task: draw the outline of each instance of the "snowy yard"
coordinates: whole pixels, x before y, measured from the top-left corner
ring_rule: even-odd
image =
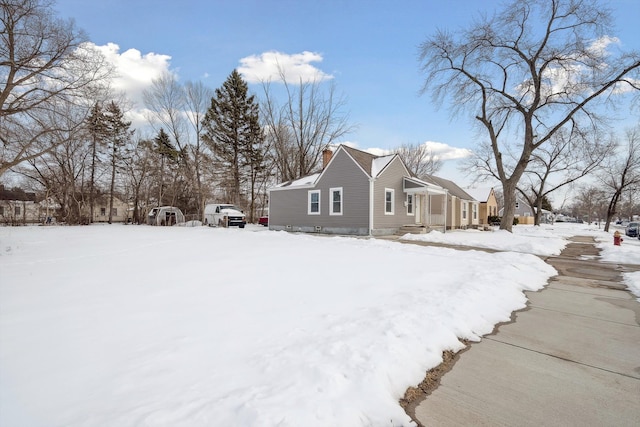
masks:
[[[431,236],[449,244],[456,239],[510,252],[461,251],[378,240],[286,234],[249,226],[246,230],[193,227],[103,226],[81,227],[0,227],[0,425],[5,426],[369,426],[411,425],[411,421],[397,403],[407,388],[422,381],[426,370],[439,364],[443,350],[462,348],[458,338],[476,340],[527,303],[523,290],[540,290],[555,271],[534,254],[558,254],[571,234],[592,234],[602,241],[605,259],[640,264],[640,240],[625,239],[622,247],[613,248],[606,233],[589,227],[517,228],[512,236],[499,232],[455,232]],[[639,285],[629,274],[630,287]]]

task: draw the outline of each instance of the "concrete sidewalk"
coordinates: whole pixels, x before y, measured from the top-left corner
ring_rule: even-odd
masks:
[[[543,291],[526,293],[530,301],[528,308],[515,313],[515,322],[502,325],[462,354],[451,371],[444,375],[438,388],[415,408],[415,419],[424,426],[640,426],[640,305],[621,283],[621,271],[635,267],[597,262],[597,252],[591,237],[576,237],[559,256],[546,260],[560,272]]]

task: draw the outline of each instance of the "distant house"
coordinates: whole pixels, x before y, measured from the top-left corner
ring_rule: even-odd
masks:
[[[526,224],[531,225],[535,224],[534,211],[525,199],[518,195],[516,197],[516,204],[514,213],[514,217],[518,219],[518,224]],[[552,212],[543,209],[541,212],[540,223],[552,223],[554,220],[554,216]],[[502,216],[505,208],[501,208],[498,215]]]
[[[94,206],[93,219],[93,223],[108,222],[109,220],[110,199],[108,195],[104,194],[96,198]],[[114,195],[113,201],[112,216],[112,222],[118,222],[116,223],[126,222],[129,218],[129,214],[130,212],[128,204]],[[85,209],[87,217],[91,215],[87,205]]]
[[[432,182],[428,182],[412,176],[398,155],[377,156],[341,144],[335,152],[325,151],[323,158],[323,170],[315,174],[281,184],[269,190],[269,229],[280,230],[355,235],[381,235],[397,233],[402,227],[410,226],[428,229],[444,229],[446,225],[443,204],[447,198],[435,196],[446,196],[447,190]]]
[[[0,185],[0,223],[14,225],[32,223],[36,223],[40,221],[39,206],[36,202],[36,194],[27,192],[17,188],[14,188],[10,190],[5,188],[4,185]]]
[[[479,225],[484,226],[490,225],[488,218],[493,216],[494,217],[499,215],[498,204],[494,189],[492,187],[488,188],[480,188],[466,189],[465,191],[469,194],[476,200],[479,202]]]
[[[424,180],[432,182],[447,190],[445,206],[447,214],[446,223],[448,229],[473,228],[477,228],[480,222],[479,202],[472,196],[452,181],[431,175],[423,178]],[[446,196],[436,196],[441,198]]]

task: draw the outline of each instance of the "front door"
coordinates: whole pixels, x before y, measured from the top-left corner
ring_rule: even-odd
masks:
[[[416,194],[414,196],[415,221],[416,224],[421,224],[422,222],[422,198],[420,195]]]

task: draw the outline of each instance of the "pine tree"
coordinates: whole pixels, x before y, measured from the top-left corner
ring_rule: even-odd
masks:
[[[90,210],[90,217],[89,222],[92,223],[94,218],[95,194],[96,169],[99,162],[100,147],[104,145],[107,136],[106,133],[107,130],[105,122],[106,118],[101,104],[96,101],[92,108],[89,116],[86,121],[86,124],[90,139],[91,162],[90,167],[89,200]]]
[[[163,206],[164,175],[167,158],[172,163],[178,162],[179,154],[175,147],[171,142],[168,134],[167,134],[162,127],[154,139],[155,150],[160,157],[161,161],[159,172],[159,180],[158,206]]]
[[[240,204],[241,186],[252,175],[252,171],[259,167],[257,163],[261,157],[256,155],[255,150],[260,145],[264,138],[259,122],[259,107],[254,95],[248,95],[248,86],[235,69],[229,76],[221,88],[215,90],[215,95],[211,100],[211,104],[203,120],[204,140],[212,150],[214,158],[221,166],[225,175],[229,177],[230,195],[234,204]]]
[[[113,217],[113,205],[115,186],[116,171],[126,153],[125,152],[125,146],[128,143],[133,132],[128,129],[132,123],[124,120],[124,113],[116,103],[112,100],[107,106],[104,112],[105,116],[106,132],[107,142],[110,150],[111,179],[109,197],[109,212],[108,223],[111,224]]]

